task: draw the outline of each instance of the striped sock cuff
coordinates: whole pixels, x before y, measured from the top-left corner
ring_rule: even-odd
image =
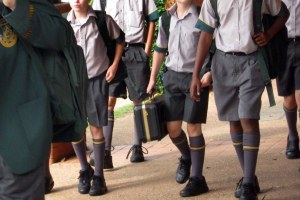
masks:
[[[93,144],[104,144],[105,143],[105,139],[103,138],[99,139],[93,139]]]

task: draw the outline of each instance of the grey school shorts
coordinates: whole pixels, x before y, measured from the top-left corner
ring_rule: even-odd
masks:
[[[223,121],[238,121],[241,119],[260,119],[261,101],[261,97],[265,87],[256,53],[248,54],[250,55],[239,56],[227,54],[217,49],[212,61],[212,69],[213,85],[215,97],[215,102],[217,107],[219,119]]]
[[[202,89],[201,94],[201,101],[197,102],[191,99],[190,95],[190,91],[189,91],[192,78],[192,73],[176,72],[169,69],[164,75],[163,82],[165,90],[165,105],[164,109],[165,115],[165,121],[184,121],[188,123],[194,124],[199,123],[206,123],[208,104],[209,88],[207,87]]]
[[[150,73],[149,58],[146,54],[143,46],[141,45],[133,45],[135,46],[130,46],[126,48],[125,47],[124,53],[123,60],[126,66],[127,70],[128,77],[125,80],[129,95],[129,99],[132,101],[141,101],[148,97],[146,91],[149,81],[150,77]]]
[[[278,95],[281,96],[288,96],[294,93],[296,89],[297,90],[300,90],[300,42],[299,40],[295,42],[292,42],[294,41],[289,42],[287,53],[287,62],[284,71],[279,73],[278,75],[277,82]]]
[[[119,82],[114,83],[110,84],[109,85],[109,96],[112,96],[113,97],[126,99],[127,98],[127,94],[126,85],[125,81],[121,81]]]
[[[108,84],[105,78],[106,74],[106,71],[100,75],[89,80],[88,86],[87,97],[86,107],[88,119],[89,124],[90,124],[96,127],[102,127],[107,125],[108,109]]]
[[[44,200],[45,182],[44,167],[43,165],[32,171],[25,174],[20,175],[16,175],[12,173],[1,156],[0,154],[0,200],[10,200],[14,199],[27,200]]]

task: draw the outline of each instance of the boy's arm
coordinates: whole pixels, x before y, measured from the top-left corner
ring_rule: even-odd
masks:
[[[196,101],[199,101],[200,99],[200,95],[201,83],[199,77],[201,69],[204,63],[205,59],[209,52],[210,47],[213,39],[213,35],[210,33],[202,31],[200,35],[199,41],[198,43],[196,57],[194,69],[193,73],[192,80],[190,88],[190,94],[192,99]]]
[[[125,42],[121,43],[116,42],[115,53],[115,55],[114,60],[112,64],[108,69],[107,73],[106,74],[106,79],[108,82],[112,81],[115,76],[116,73],[119,65],[119,62],[122,56],[124,47],[125,46]]]
[[[256,33],[254,36],[254,39],[257,45],[260,46],[265,46],[278,32],[285,24],[289,17],[289,13],[290,14],[285,4],[282,1],[281,5],[281,9],[277,16],[277,18],[270,28],[270,29],[267,30],[267,32],[260,33]]]
[[[156,78],[159,72],[159,70],[162,65],[166,54],[161,52],[154,51],[153,56],[152,66],[150,78],[149,83],[147,87],[147,92],[149,95],[152,91],[154,87],[156,82]]]
[[[3,0],[3,5],[7,6],[0,11],[2,15],[4,20],[13,28],[20,37],[28,41],[32,45],[39,48],[58,50],[60,50],[66,45],[67,41],[69,35],[66,33],[71,33],[71,28],[67,31],[68,22],[63,18],[61,16],[52,4],[47,1],[29,0]]]
[[[145,47],[145,53],[148,55],[146,56],[150,56],[153,42],[154,38],[155,28],[155,21],[148,21],[147,26],[147,35]]]

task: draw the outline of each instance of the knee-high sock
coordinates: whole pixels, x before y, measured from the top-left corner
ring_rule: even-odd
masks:
[[[81,140],[77,142],[73,142],[72,145],[76,155],[79,161],[81,166],[81,170],[83,171],[89,169],[89,165],[87,161],[86,154],[86,144],[84,138],[81,139]]]
[[[184,131],[182,130],[179,136],[175,138],[172,138],[170,137],[174,145],[177,147],[180,152],[182,156],[183,160],[190,160],[191,158],[190,151],[186,135]]]
[[[110,155],[111,150],[112,140],[114,124],[114,111],[110,111],[109,109],[108,114],[108,122],[107,126],[104,126],[103,128],[103,132],[105,140],[105,149],[109,154]]]
[[[243,183],[254,183],[255,172],[256,168],[258,154],[260,142],[260,134],[259,132],[257,133],[244,133],[243,136],[244,159],[244,176]]]
[[[190,149],[192,166],[191,177],[197,177],[202,178],[203,168],[205,152],[205,141],[203,136],[202,134],[199,136],[193,137],[189,137],[190,145]]]
[[[134,121],[133,119],[134,123],[134,145],[142,145],[142,142],[139,140],[137,131],[135,119]]]
[[[94,175],[103,177],[104,176],[103,171],[105,147],[105,139],[103,138],[99,139],[93,139],[94,156],[95,170]]]
[[[230,133],[232,142],[239,160],[240,164],[241,167],[244,172],[244,159],[243,142],[243,133]]]
[[[283,107],[285,114],[289,131],[288,136],[288,137],[290,141],[294,141],[299,139],[299,136],[297,130],[297,108],[290,110],[284,107]]]

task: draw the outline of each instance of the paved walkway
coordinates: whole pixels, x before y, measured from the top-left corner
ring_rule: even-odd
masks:
[[[79,164],[75,157],[51,165],[51,171],[54,177],[55,185],[53,192],[46,196],[46,200],[82,200],[89,199],[138,200],[142,199],[147,200],[169,200],[180,199],[179,192],[185,185],[180,185],[175,182],[175,171],[177,166],[179,154],[178,152],[168,137],[159,142],[155,141],[144,145],[148,150],[149,154],[145,156],[146,162],[135,164],[130,163],[126,158],[127,153],[131,147],[133,130],[132,125],[132,112],[124,117],[116,119],[116,123],[113,141],[115,149],[112,153],[115,169],[112,171],[105,171],[105,177],[109,192],[105,195],[100,197],[91,197],[88,195],[80,195],[77,191]],[[277,106],[269,108],[266,94],[264,94],[262,112],[260,124],[261,128],[261,145],[258,158],[257,173],[262,191],[258,199],[271,200],[300,200],[300,173],[298,172],[299,160],[287,160],[284,155],[286,142],[287,132],[286,124],[282,110],[282,98],[276,98]],[[210,189],[209,193],[189,199],[215,199],[226,200],[235,199],[233,193],[236,183],[240,178],[242,173],[239,166],[228,132],[228,123],[219,121],[216,116],[216,109],[214,103],[214,97],[211,92],[207,124],[203,128],[206,141],[206,157],[204,167],[204,173]]]

